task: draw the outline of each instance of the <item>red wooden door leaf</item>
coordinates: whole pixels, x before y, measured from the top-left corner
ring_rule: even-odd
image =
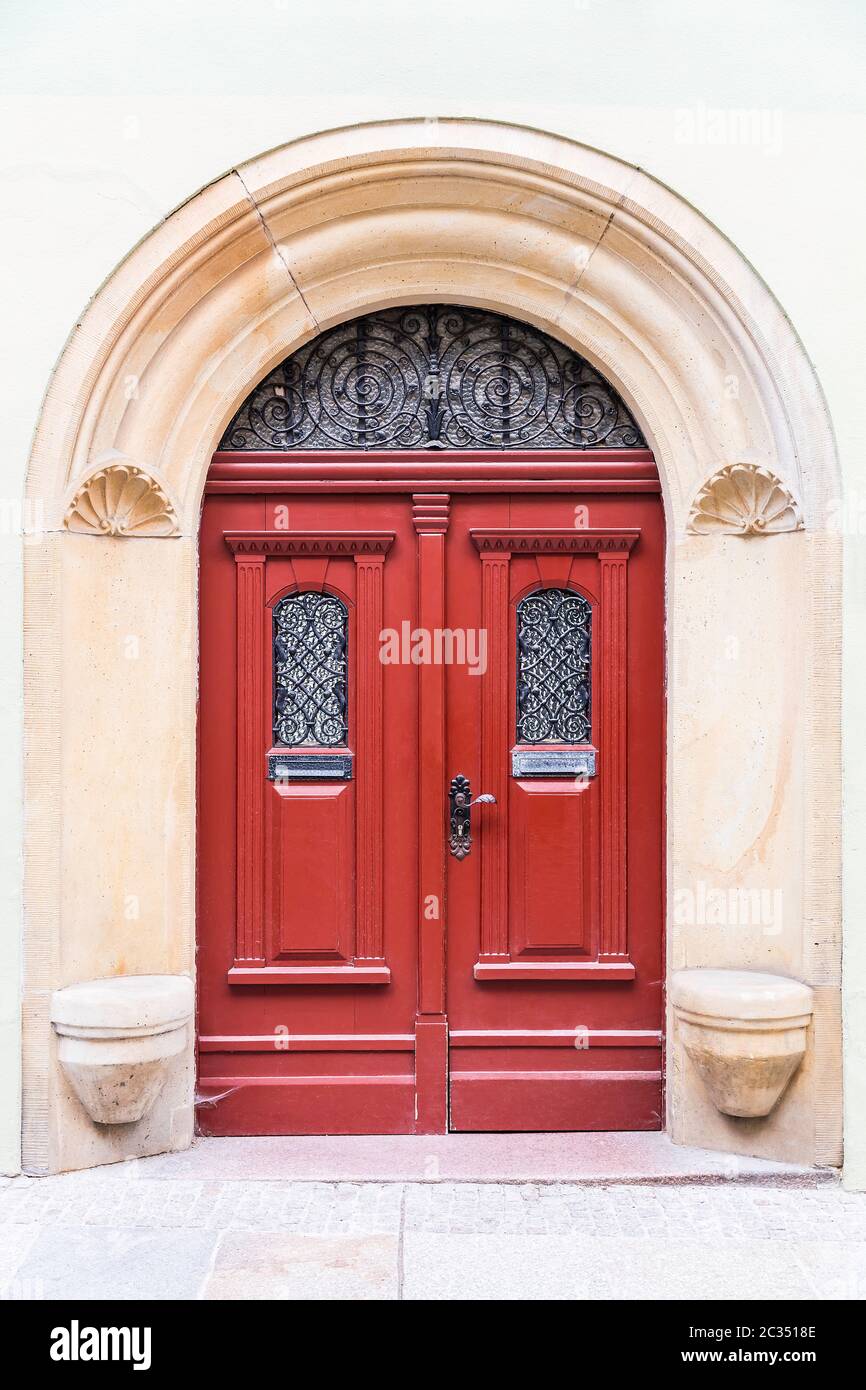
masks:
[[[663,519],[655,472],[646,450],[563,457],[539,473],[519,459],[328,456],[317,486],[310,458],[216,456],[206,494],[201,533],[198,915],[200,1129],[208,1134],[441,1132],[447,1129],[653,1129],[661,1125],[663,659]],[[494,799],[470,809],[472,849],[463,859],[448,853],[448,783],[459,773]],[[397,657],[383,655],[387,633],[398,634]]]

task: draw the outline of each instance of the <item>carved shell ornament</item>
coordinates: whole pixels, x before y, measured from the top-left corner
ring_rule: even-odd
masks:
[[[692,505],[686,530],[690,533],[704,535],[716,534],[761,535],[781,533],[802,529],[803,521],[797,501],[787,487],[768,469],[755,465],[738,463],[722,467],[700,490]]]
[[[122,537],[168,537],[179,535],[178,519],[174,507],[162,487],[144,470],[129,464],[112,464],[93,473],[76,492],[66,513],[65,524],[69,531],[84,534]]]

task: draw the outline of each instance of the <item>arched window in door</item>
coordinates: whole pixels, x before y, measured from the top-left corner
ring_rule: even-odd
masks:
[[[273,611],[273,732],[275,744],[282,747],[313,746],[325,747],[346,746],[348,730],[348,612],[344,603],[333,594],[319,591],[302,591],[287,595],[276,604]]]
[[[553,588],[541,588],[524,597],[517,606],[517,738],[520,743],[557,743],[580,744],[591,742],[591,638],[592,610],[589,601],[575,591]]]

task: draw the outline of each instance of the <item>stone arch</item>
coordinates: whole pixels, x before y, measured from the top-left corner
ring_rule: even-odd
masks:
[[[830,422],[812,367],[785,313],[736,248],[677,195],[637,168],[559,137],[519,127],[460,119],[398,121],[327,132],[282,147],[225,174],[174,211],[112,273],[80,317],[48,386],[26,482],[47,523],[26,557],[26,680],[27,858],[24,1159],[39,1171],[186,1143],[191,1125],[190,1071],[182,1075],[144,1138],[93,1135],[65,1092],[54,1062],[47,1002],[53,987],[101,974],[192,972],[194,960],[196,534],[204,479],[215,443],[250,387],[290,352],[330,325],[375,309],[422,302],[464,303],[523,319],[580,351],[622,393],[652,445],[662,478],[668,526],[668,903],[670,964],[761,966],[807,979],[818,991],[811,1052],[781,1116],[751,1130],[734,1127],[703,1103],[680,1053],[670,1055],[669,1114],[674,1135],[690,1142],[830,1162],[839,1151],[839,545],[827,518],[840,481]],[[770,477],[790,499],[797,534],[693,532],[688,518],[717,475],[738,466]],[[677,895],[706,880],[720,887],[779,889],[786,911],[776,936],[677,920]],[[106,486],[132,480],[138,512],[106,504]],[[123,927],[129,900],[139,903],[134,930]]]

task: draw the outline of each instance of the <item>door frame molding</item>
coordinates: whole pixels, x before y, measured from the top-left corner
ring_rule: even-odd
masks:
[[[687,964],[767,967],[812,983],[816,1001],[806,1061],[776,1111],[747,1134],[714,1111],[675,1036],[670,1044],[668,1126],[679,1141],[808,1162],[837,1163],[841,1150],[840,649],[841,537],[833,530],[831,501],[842,494],[832,429],[816,375],[786,315],[743,255],[687,202],[641,170],[597,151],[530,129],[462,119],[399,121],[329,132],[275,150],[208,185],[158,226],[109,277],[79,319],[48,386],[28,470],[26,496],[45,517],[45,530],[25,547],[25,771],[26,803],[23,1062],[25,1164],[33,1171],[51,1171],[186,1145],[192,1132],[192,1052],[184,1053],[143,1134],[96,1132],[63,1082],[49,1020],[51,991],[61,984],[118,973],[194,973],[196,584],[199,508],[214,445],[251,386],[294,349],[337,322],[385,305],[440,302],[473,304],[528,321],[576,349],[612,382],[637,418],[658,464],[666,511],[668,622],[668,970]],[[680,917],[671,905],[708,880],[712,887],[779,890],[786,906],[778,931],[722,929]],[[746,516],[738,529],[717,519],[733,466],[779,486],[791,500],[782,534],[760,535]],[[405,457],[406,481],[452,492],[441,462]],[[556,490],[559,460],[551,453],[532,472],[532,486]],[[483,476],[454,486],[494,487],[502,461],[478,459]],[[748,788],[744,796],[731,789],[732,748]],[[376,487],[378,463],[371,457],[363,487]]]

